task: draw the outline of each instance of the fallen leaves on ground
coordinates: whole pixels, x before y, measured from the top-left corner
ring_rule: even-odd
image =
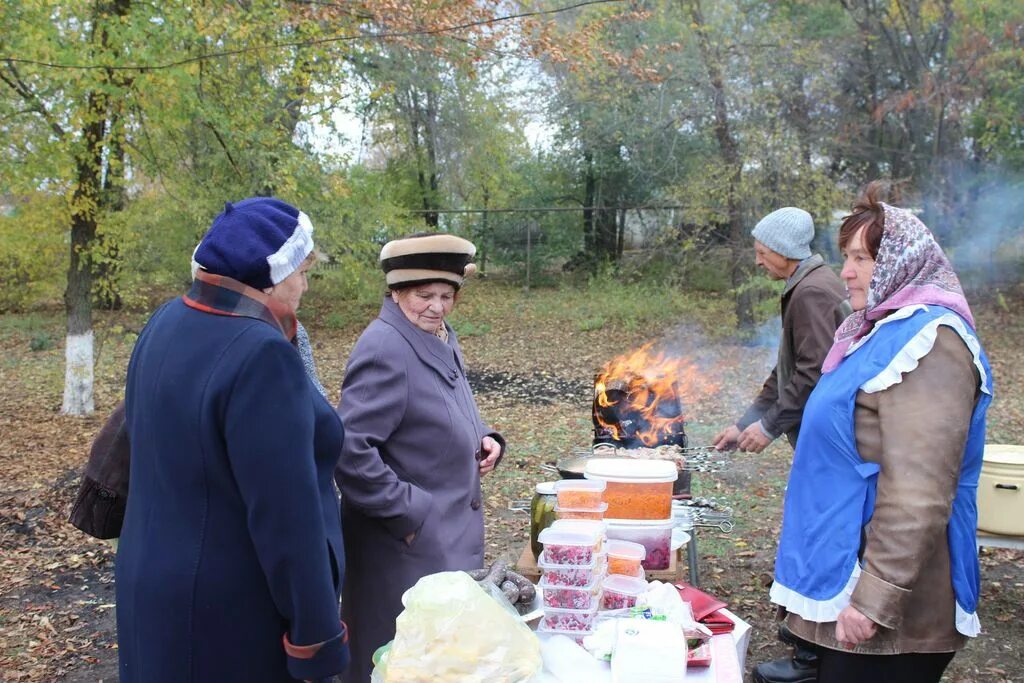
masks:
[[[65,522],[91,439],[120,396],[132,335],[106,337],[96,369],[97,414],[86,419],[60,416],[64,350],[30,351],[28,342],[42,329],[58,340],[64,326],[59,314],[0,318],[0,508],[0,680],[14,682],[115,680],[117,654],[114,616],[113,553],[109,544],[89,539]],[[745,346],[687,320],[669,320],[649,329],[623,329],[612,323],[588,330],[544,312],[565,310],[565,290],[524,292],[498,283],[486,283],[467,292],[459,314],[487,332],[463,338],[462,343],[483,417],[506,436],[510,449],[499,470],[485,478],[488,561],[500,558],[515,563],[528,537],[528,516],[513,505],[531,498],[536,483],[556,478],[540,466],[589,443],[592,435],[590,394],[594,373],[608,360],[653,339],[692,357],[719,382],[719,390],[700,405],[687,406],[690,444],[706,444],[720,428],[734,420],[759,388],[774,361],[770,348]],[[702,529],[696,534],[702,587],[722,597],[754,627],[747,665],[785,655],[789,650],[775,639],[774,608],[767,599],[781,517],[782,496],[792,454],[788,444],[775,442],[761,455],[731,454],[726,471],[694,476],[694,495],[714,495],[735,508],[736,528],[728,534]],[[1017,613],[1024,600],[1024,553],[984,547],[981,554],[982,596],[980,615],[985,632],[954,659],[947,676],[952,681],[1004,681],[1024,670],[1024,627]],[[979,330],[992,362],[997,394],[989,414],[989,442],[1024,443],[1024,364],[1018,342],[1024,332],[1024,302],[1004,295],[1009,308],[974,301]],[[347,355],[361,329],[335,330],[313,326],[310,330],[323,383],[336,401]],[[145,315],[121,313],[99,315],[96,327],[139,330]]]

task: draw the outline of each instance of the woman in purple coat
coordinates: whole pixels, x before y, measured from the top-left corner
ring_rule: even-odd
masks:
[[[347,565],[341,611],[351,630],[351,664],[343,679],[347,683],[367,683],[374,651],[393,639],[403,593],[425,575],[446,570],[465,570],[483,567],[484,531],[480,477],[495,468],[504,450],[504,439],[483,424],[466,378],[464,360],[453,329],[446,323],[466,274],[473,271],[474,244],[448,234],[428,234],[392,241],[383,247],[380,258],[389,289],[379,315],[362,334],[349,357],[339,410],[347,430],[336,478],[341,491]]]

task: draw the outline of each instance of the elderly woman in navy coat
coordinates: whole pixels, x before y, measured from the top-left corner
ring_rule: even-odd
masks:
[[[388,242],[380,252],[389,290],[379,314],[359,338],[348,361],[339,410],[346,426],[346,437],[336,476],[342,494],[346,549],[349,565],[343,590],[342,613],[352,630],[352,663],[343,681],[365,683],[370,677],[372,653],[394,637],[396,616],[402,611],[401,595],[423,576],[445,570],[465,570],[483,567],[484,529],[480,477],[494,469],[505,447],[503,439],[483,424],[466,378],[464,359],[454,332],[444,319],[451,311],[475,251],[473,244],[450,234],[429,234]]]
[[[236,681],[275,683],[326,678],[342,672],[348,661],[347,630],[339,618],[338,595],[344,572],[343,540],[332,475],[345,432],[336,413],[309,380],[291,340],[296,332],[295,310],[306,287],[306,272],[311,265],[312,227],[306,215],[278,199],[256,198],[225,206],[193,255],[200,268],[189,294],[164,304],[149,321],[134,349],[127,376],[126,409],[131,455],[129,498],[115,569],[121,683]]]

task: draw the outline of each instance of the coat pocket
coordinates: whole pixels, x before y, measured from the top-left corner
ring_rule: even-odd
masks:
[[[327,543],[327,548],[329,560],[331,567],[333,585],[335,589],[336,594],[340,594],[341,587],[343,580],[345,567],[343,549],[335,547],[333,543],[328,538]]]
[[[410,554],[418,554],[434,552],[437,548],[437,538],[436,529],[440,513],[432,503],[428,512],[416,533],[411,543],[406,543],[403,538],[400,542],[401,546],[405,553]]]

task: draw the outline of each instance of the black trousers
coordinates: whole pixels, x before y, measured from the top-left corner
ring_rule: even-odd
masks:
[[[819,660],[818,671],[818,683],[938,683],[944,671],[954,656],[955,652],[939,653],[913,653],[894,655],[872,655],[851,653],[822,647],[818,649]]]

